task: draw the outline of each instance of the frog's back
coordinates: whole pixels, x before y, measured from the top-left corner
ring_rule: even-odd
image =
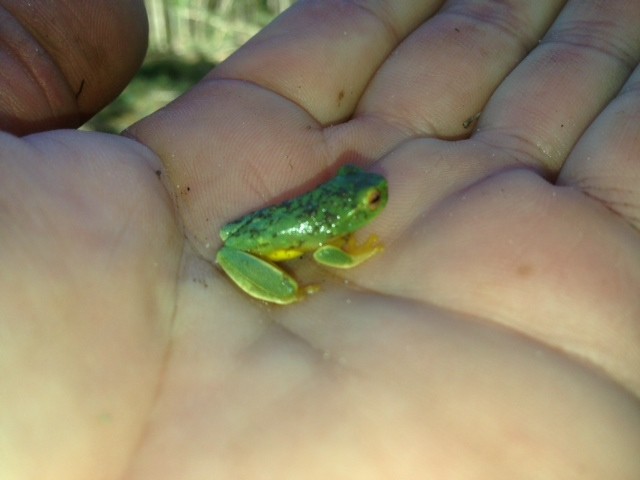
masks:
[[[226,246],[260,255],[265,255],[278,250],[289,250],[310,251],[331,240],[350,234],[374,218],[379,213],[363,202],[362,196],[373,189],[379,197],[381,210],[386,203],[387,193],[386,180],[379,175],[364,172],[356,167],[347,166],[342,168],[336,177],[312,191],[284,203],[257,211],[229,224],[222,228],[220,235]]]
[[[257,254],[265,254],[274,250],[295,248],[301,245],[301,236],[290,234],[295,230],[300,231],[296,226],[300,221],[300,217],[295,206],[288,203],[270,207],[251,213],[238,221],[227,224],[219,233],[226,246]]]

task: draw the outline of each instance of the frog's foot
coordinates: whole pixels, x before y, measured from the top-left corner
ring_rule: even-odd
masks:
[[[377,253],[381,252],[384,249],[376,235],[372,235],[363,243],[359,245],[352,235],[341,248],[333,245],[326,245],[316,250],[313,255],[315,261],[320,264],[336,268],[348,269],[356,266],[367,260]]]

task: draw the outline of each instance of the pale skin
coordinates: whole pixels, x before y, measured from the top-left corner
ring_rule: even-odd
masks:
[[[3,478],[76,479],[344,479],[421,478],[472,479],[635,479],[640,477],[640,189],[639,1],[610,1],[595,9],[590,2],[464,2],[432,16],[440,2],[401,2],[305,3],[270,26],[183,98],[128,130],[129,138],[62,131],[17,138],[0,135],[0,258],[0,462]],[[320,292],[293,306],[271,308],[238,292],[212,264],[221,226],[247,212],[301,193],[329,176],[329,165],[353,162],[386,175],[390,193],[388,207],[363,234],[377,233],[386,250],[356,269],[324,276]],[[78,21],[77,1],[51,7],[58,36],[39,34],[40,46],[56,60],[32,71],[12,62],[3,73],[3,127],[19,133],[68,126],[104,103],[112,88],[127,82],[144,48],[144,31],[136,2],[82,2],[101,22]],[[24,72],[37,71],[46,96],[27,91]],[[47,26],[29,11],[20,17],[36,31]],[[114,45],[106,56],[92,55],[92,45]],[[465,129],[466,121],[482,110],[479,121]],[[76,99],[77,84],[90,77]]]

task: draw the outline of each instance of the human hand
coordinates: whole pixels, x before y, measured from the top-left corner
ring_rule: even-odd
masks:
[[[490,478],[635,478],[640,474],[639,349],[640,288],[638,127],[635,119],[640,7],[633,2],[610,2],[602,10],[584,3],[458,4],[433,15],[439,3],[414,2],[355,5],[299,3],[176,102],[130,129],[128,134],[160,157],[131,140],[112,136],[59,132],[3,141],[3,226],[4,279],[2,369],[6,437],[16,479],[31,466],[18,460],[33,457],[53,470],[52,478],[165,478]],[[223,224],[257,208],[306,192],[346,161],[370,167],[389,178],[390,201],[384,213],[366,230],[380,235],[387,250],[358,268],[337,274],[303,264],[298,278],[321,278],[321,292],[287,308],[263,305],[240,292],[210,264],[220,243],[216,233]],[[482,111],[477,126],[466,122]],[[37,437],[23,434],[37,424]]]
[[[142,0],[91,0],[84,2],[72,0],[57,0],[53,2],[25,2],[5,0],[0,3],[0,19],[2,23],[2,74],[0,78],[0,130],[20,135],[57,128],[77,127],[115,98],[131,79],[143,59],[147,43],[147,18]]]

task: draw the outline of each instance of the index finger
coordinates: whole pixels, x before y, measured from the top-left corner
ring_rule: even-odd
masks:
[[[317,1],[299,2],[258,34],[241,49],[211,73],[210,78],[221,79],[227,78],[244,80],[260,85],[296,103],[307,111],[322,125],[332,124],[349,118],[374,73],[399,42],[439,8],[441,1],[413,1],[399,2],[371,2]]]

